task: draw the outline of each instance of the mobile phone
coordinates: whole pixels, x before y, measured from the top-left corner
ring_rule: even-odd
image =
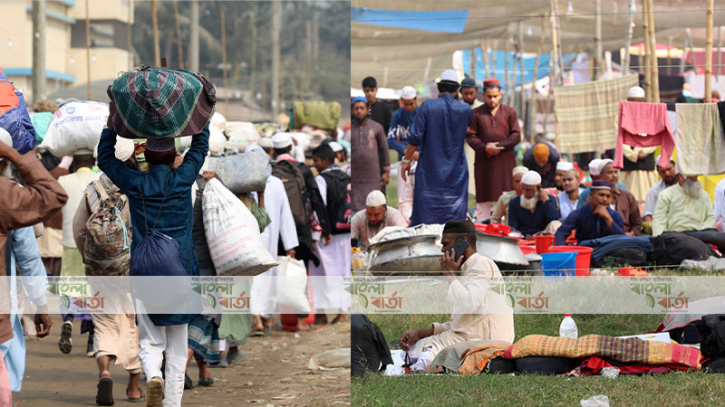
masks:
[[[455,252],[455,257],[454,261],[458,262],[461,257],[463,257],[464,253],[469,246],[469,244],[463,239],[459,237],[455,242],[452,248]]]

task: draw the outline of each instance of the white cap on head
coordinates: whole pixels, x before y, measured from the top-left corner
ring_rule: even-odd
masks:
[[[258,145],[263,148],[267,148],[271,149],[274,148],[273,143],[270,138],[265,137],[261,137],[257,142],[257,146]]]
[[[255,151],[259,151],[264,152],[264,151],[259,145],[253,144],[249,144],[251,145],[247,146],[244,152],[245,154],[248,153]]]
[[[283,149],[288,147],[292,145],[292,139],[288,133],[276,133],[271,139],[273,146],[273,148],[278,149]]]
[[[564,161],[560,161],[558,162],[557,163],[556,170],[559,171],[566,171],[574,169],[574,167],[572,163]]]
[[[458,73],[454,70],[448,69],[450,70],[445,70],[441,75],[440,80],[443,81],[447,81],[459,83]]]
[[[0,128],[0,140],[12,148],[13,147],[13,143],[12,138],[8,132],[3,128]]]
[[[588,166],[589,168],[590,175],[598,176],[600,173],[599,167],[599,163],[602,159],[596,158],[591,161],[590,162]]]
[[[379,190],[374,190],[369,193],[366,199],[366,207],[376,207],[386,205],[386,198],[384,194]]]
[[[545,138],[546,140],[551,141],[555,141],[556,139],[556,134],[554,133],[546,133]]]
[[[628,98],[645,98],[645,90],[639,86],[635,86],[630,88],[628,94]]]
[[[524,174],[529,171],[527,167],[523,166],[517,166],[513,169],[512,176],[515,176],[519,174]]]
[[[333,151],[334,152],[336,153],[343,150],[343,146],[339,143],[335,141],[331,141],[330,143],[329,141],[329,145]]]
[[[416,98],[417,94],[416,89],[410,86],[405,86],[402,90],[400,95],[403,100],[412,100]]]
[[[612,164],[615,162],[611,159],[601,159],[598,165],[599,173],[600,174],[601,174],[606,166],[610,164]]]
[[[538,172],[534,171],[527,171],[522,178],[522,184],[533,186],[536,186],[541,184],[542,180],[541,176]]]

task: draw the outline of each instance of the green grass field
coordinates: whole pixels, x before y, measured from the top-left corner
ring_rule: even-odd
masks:
[[[607,395],[612,406],[708,406],[725,405],[725,381],[723,375],[694,372],[679,372],[657,376],[619,376],[615,381],[600,376],[567,378],[562,376],[519,375],[514,377],[507,375],[482,375],[465,377],[448,375],[385,377],[380,374],[368,374],[365,378],[352,380],[351,399],[352,405],[369,406],[559,406],[578,406],[580,400],[597,395]],[[655,330],[662,320],[662,315],[575,315],[579,335],[596,334],[615,336],[642,334]],[[449,319],[447,315],[378,315],[368,316],[378,325],[389,342],[399,338],[405,331],[429,326],[434,321],[443,322]],[[515,314],[514,319],[517,340],[531,334],[558,335],[558,327],[564,315],[529,315]],[[651,273],[657,275],[714,275],[705,271],[695,270],[684,273],[672,270],[662,270]]]

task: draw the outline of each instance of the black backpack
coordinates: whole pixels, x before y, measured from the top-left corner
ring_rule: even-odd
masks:
[[[303,175],[300,170],[289,161],[284,160],[273,163],[272,170],[272,175],[277,177],[282,180],[289,202],[290,207],[295,223],[297,227],[303,227],[309,224],[310,220],[310,212],[309,205],[307,201],[307,190]]]
[[[329,223],[333,234],[349,233],[351,220],[351,201],[350,197],[351,179],[349,175],[341,170],[334,170],[325,172],[320,175],[325,179],[327,186],[327,206],[329,219]]]

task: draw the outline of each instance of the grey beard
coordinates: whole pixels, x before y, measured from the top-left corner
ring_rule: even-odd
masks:
[[[702,190],[702,184],[698,181],[693,181],[689,179],[686,179],[682,186],[685,191],[690,197],[695,198],[699,198],[700,194]]]
[[[521,207],[527,210],[534,210],[538,201],[538,197],[534,197],[530,199],[526,198],[522,193],[520,201]]]

